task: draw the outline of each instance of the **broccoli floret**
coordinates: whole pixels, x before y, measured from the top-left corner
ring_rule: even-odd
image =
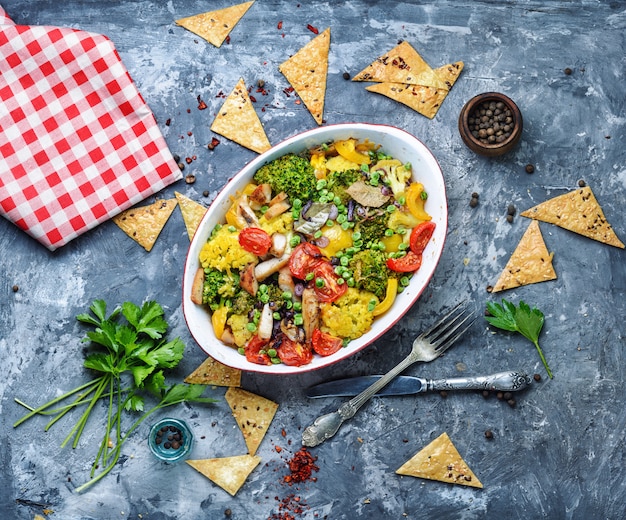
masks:
[[[371,249],[365,249],[354,254],[349,263],[348,266],[352,273],[357,288],[371,292],[380,299],[385,297],[389,275],[389,270],[386,264],[386,255],[382,251]]]
[[[259,184],[269,184],[274,193],[278,193],[285,192],[291,201],[298,198],[302,201],[307,201],[312,199],[315,192],[317,181],[313,168],[309,161],[302,157],[293,154],[289,154],[280,157],[260,167],[256,172],[254,176],[254,181]]]
[[[242,290],[237,293],[237,295],[231,300],[232,304],[231,310],[232,314],[243,315],[248,315],[250,311],[254,308],[257,300],[251,295],[247,291]]]
[[[361,239],[363,242],[364,247],[368,248],[377,243],[383,238],[388,227],[389,213],[383,210],[375,210],[369,212],[367,216],[359,221],[356,230],[361,233]]]
[[[224,273],[215,269],[207,268],[205,271],[205,276],[203,290],[203,303],[207,305],[213,310],[218,307],[223,299],[231,298],[240,290],[239,285],[239,276],[231,273]]]
[[[362,180],[363,176],[360,170],[354,169],[349,169],[351,170],[337,171],[330,172],[327,177],[327,188],[337,197],[339,197],[342,203],[346,204],[351,197],[346,193],[346,189],[356,182]]]

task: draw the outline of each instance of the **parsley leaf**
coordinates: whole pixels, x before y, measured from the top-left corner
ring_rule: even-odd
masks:
[[[544,366],[550,378],[554,377],[553,376],[538,341],[545,320],[544,315],[540,310],[534,307],[532,308],[524,302],[520,300],[519,307],[503,298],[502,304],[491,302],[487,302],[487,309],[490,315],[484,317],[491,325],[497,328],[513,332],[517,332],[521,334],[535,345]]]
[[[188,401],[211,404],[215,399],[201,397],[206,385],[177,384],[167,387],[163,370],[176,367],[182,358],[185,346],[179,338],[169,341],[165,337],[168,327],[162,306],[154,301],[148,301],[139,306],[131,302],[125,302],[119,306],[107,317],[107,303],[103,300],[95,300],[89,308],[90,312],[77,315],[77,320],[91,327],[85,334],[84,342],[90,342],[93,350],[84,360],[84,367],[99,372],[98,377],[36,408],[27,405],[16,399],[18,403],[27,408],[30,412],[13,424],[15,428],[36,414],[53,416],[46,426],[46,431],[67,413],[84,406],[83,412],[62,443],[62,448],[72,439],[72,446],[76,447],[92,412],[100,408],[95,406],[103,398],[108,404],[108,410],[105,420],[104,434],[92,467],[90,480],[77,488],[77,492],[83,491],[108,474],[119,460],[123,443],[136,428],[151,414],[165,407]],[[123,415],[126,411],[143,413],[126,432],[122,435]],[[145,394],[154,396],[160,401],[146,411]]]

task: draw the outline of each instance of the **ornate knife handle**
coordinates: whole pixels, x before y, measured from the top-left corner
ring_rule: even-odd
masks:
[[[482,390],[505,391],[517,391],[525,388],[531,383],[531,379],[526,373],[515,371],[508,371],[485,376],[458,378],[430,379],[425,381],[425,389],[431,391],[454,390]]]

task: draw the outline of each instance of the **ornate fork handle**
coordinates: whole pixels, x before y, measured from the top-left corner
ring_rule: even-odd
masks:
[[[357,412],[367,401],[405,369],[419,360],[418,352],[412,351],[408,356],[386,374],[362,392],[342,405],[339,409],[334,412],[320,416],[309,426],[304,430],[302,435],[303,445],[310,447],[315,447],[336,434],[342,424],[354,416]]]

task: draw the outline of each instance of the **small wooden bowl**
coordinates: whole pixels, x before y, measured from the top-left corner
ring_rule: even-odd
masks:
[[[517,144],[521,137],[523,128],[523,121],[521,113],[516,104],[509,98],[503,94],[495,92],[488,92],[477,95],[468,101],[464,106],[459,116],[458,123],[459,132],[463,141],[470,149],[476,153],[484,156],[493,157],[502,155],[513,149]],[[488,142],[487,139],[482,139],[476,135],[476,130],[472,128],[470,122],[475,116],[476,111],[485,103],[503,103],[506,110],[510,111],[510,116],[512,120],[510,135],[499,142]]]

